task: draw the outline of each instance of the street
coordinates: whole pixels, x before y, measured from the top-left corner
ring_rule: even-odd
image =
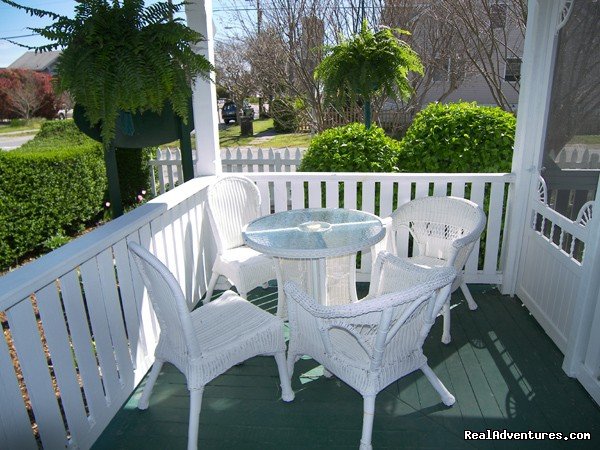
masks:
[[[0,150],[11,150],[16,148],[22,145],[32,139],[35,135],[35,133],[31,134],[11,133],[4,133],[0,135]]]

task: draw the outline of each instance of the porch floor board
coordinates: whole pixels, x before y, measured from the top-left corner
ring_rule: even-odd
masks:
[[[458,400],[452,408],[445,407],[422,373],[415,372],[392,384],[377,396],[372,446],[377,449],[497,449],[512,448],[577,449],[600,448],[600,409],[577,381],[566,376],[561,368],[562,355],[518,299],[500,295],[497,290],[485,285],[470,285],[471,290],[479,306],[478,311],[470,312],[460,290],[453,294],[452,325],[452,342],[448,346],[440,343],[442,320],[438,319],[425,343],[425,352],[433,369]],[[205,390],[200,417],[199,449],[342,449],[358,447],[362,422],[362,397],[336,378],[327,379],[322,376],[322,368],[311,359],[302,359],[296,364],[292,384],[296,397],[292,403],[281,402],[276,365],[273,358],[257,357],[233,368],[209,384]],[[189,399],[184,377],[171,365],[166,364],[157,382],[147,411],[138,411],[135,406],[144,386],[144,380],[96,442],[93,449],[167,449],[186,448]],[[482,431],[487,429],[515,432],[590,432],[593,439],[588,441],[464,441],[463,430]],[[250,294],[254,302],[273,312],[276,306],[276,291],[257,289]],[[366,295],[367,284],[359,284],[359,294]]]

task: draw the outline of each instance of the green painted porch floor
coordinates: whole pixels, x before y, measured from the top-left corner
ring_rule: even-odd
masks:
[[[392,384],[377,396],[373,436],[374,449],[530,448],[535,449],[572,448],[600,448],[600,409],[576,380],[567,377],[561,369],[562,355],[517,298],[503,296],[490,286],[472,285],[471,290],[479,306],[478,311],[470,312],[460,291],[453,294],[452,341],[448,346],[440,343],[442,319],[438,319],[426,342],[425,352],[433,369],[458,400],[453,407],[445,407],[421,371],[415,372]],[[296,397],[290,404],[281,401],[276,365],[273,358],[257,357],[231,369],[206,386],[200,417],[199,449],[328,449],[357,448],[361,434],[362,414],[362,397],[336,378],[327,379],[322,376],[322,368],[309,358],[296,363],[292,384]],[[155,387],[148,411],[138,411],[135,406],[144,386],[143,381],[94,445],[93,449],[186,449],[188,420],[188,394],[183,376],[172,365],[166,365]],[[467,441],[463,439],[464,430],[483,431],[487,429],[515,431],[554,432],[590,432],[592,441]],[[260,289],[251,292],[251,299],[264,308],[274,310],[277,293]],[[362,285],[363,296],[367,285]]]

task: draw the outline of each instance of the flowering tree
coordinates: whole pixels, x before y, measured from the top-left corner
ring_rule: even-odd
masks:
[[[56,99],[53,91],[50,74],[21,69],[5,69],[0,71],[0,118],[6,119],[15,118],[29,119],[33,117],[40,117],[51,118],[55,116],[56,112]]]

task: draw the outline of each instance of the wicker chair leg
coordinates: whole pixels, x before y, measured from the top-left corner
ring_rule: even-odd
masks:
[[[291,387],[291,382],[290,377],[287,370],[286,360],[284,351],[274,354],[274,356],[277,364],[280,380],[282,392],[282,398],[284,402],[289,402],[294,401],[295,395]]]
[[[190,389],[190,408],[188,432],[188,450],[196,450],[198,446],[198,438],[199,418],[201,406],[203,390],[203,387],[199,389]]]
[[[447,300],[444,304],[443,309],[443,330],[441,342],[448,345],[451,341],[450,327],[451,323],[450,312],[450,295]]]
[[[376,397],[375,394],[370,396],[363,396],[364,400],[363,425],[362,430],[362,434],[360,442],[360,450],[371,450],[372,446],[371,442],[375,408],[375,401]]]
[[[290,380],[291,380],[293,375],[295,362],[296,363],[298,361],[299,357],[300,356],[296,354],[291,352],[289,348],[288,350],[287,361],[287,372]]]
[[[203,302],[203,304],[206,304],[211,300],[213,293],[215,287],[217,282],[220,275],[219,273],[213,271]]]
[[[164,360],[156,359],[154,363],[141,396],[139,400],[137,405],[138,409],[143,410],[147,409],[149,405],[149,399],[152,393],[153,388],[156,381],[159,375],[164,362]]]
[[[426,364],[421,367],[422,371],[435,389],[441,397],[442,401],[445,405],[450,406],[455,403],[455,398],[447,389],[430,367]]]
[[[460,288],[467,301],[470,310],[476,310],[478,307],[477,303],[474,300],[466,283],[462,282],[464,283],[461,283]]]

